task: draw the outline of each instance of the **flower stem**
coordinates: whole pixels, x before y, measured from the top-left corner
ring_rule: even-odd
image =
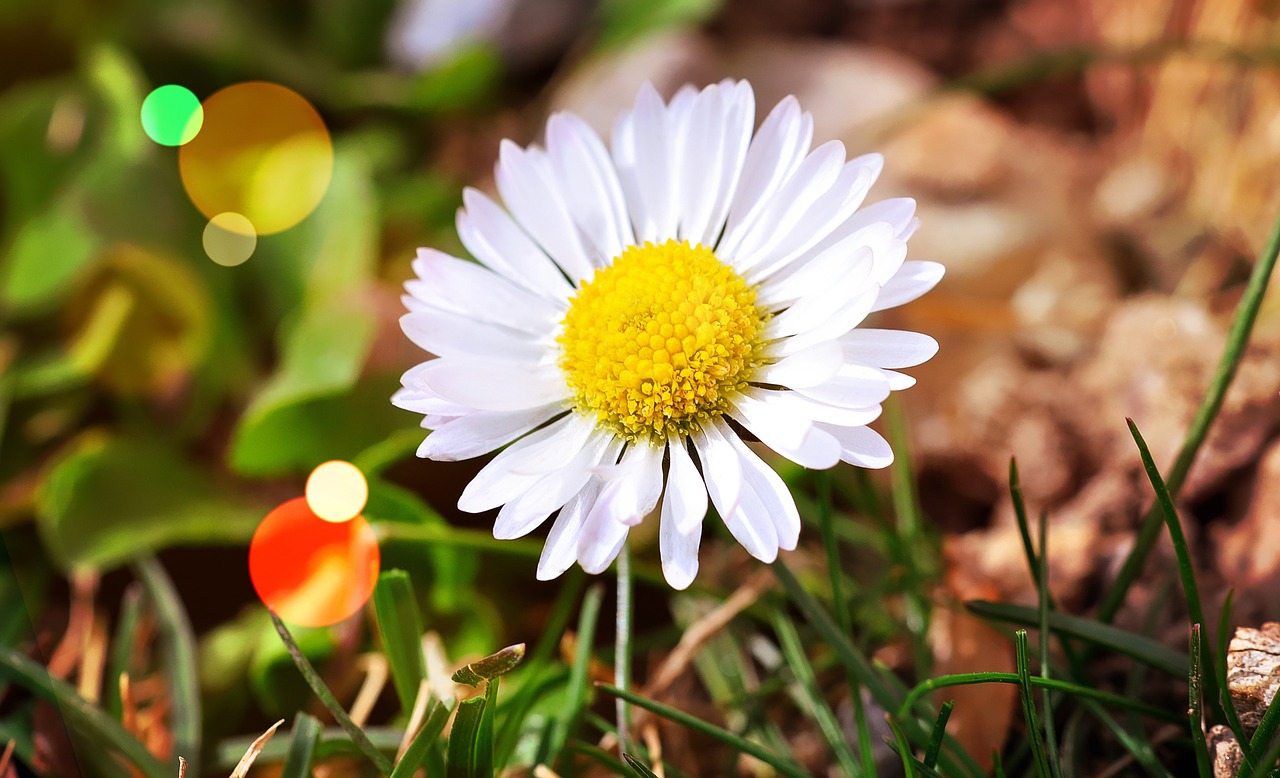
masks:
[[[632,582],[629,547],[625,541],[618,556],[616,565],[617,582],[616,636],[615,647],[615,686],[624,691],[630,691],[630,659],[632,616]],[[616,717],[619,753],[627,753],[629,734],[629,703],[620,697],[616,701]]]

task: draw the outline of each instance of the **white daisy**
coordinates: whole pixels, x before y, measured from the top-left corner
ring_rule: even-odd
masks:
[[[869,427],[889,393],[915,383],[894,369],[918,365],[936,353],[936,341],[919,333],[859,328],[867,314],[914,300],[938,283],[944,268],[934,262],[905,262],[906,241],[917,225],[912,199],[892,199],[859,208],[883,165],[879,154],[847,159],[841,142],[811,148],[812,120],[790,96],[777,105],[754,134],[755,98],[748,83],[725,81],[699,91],[685,86],[667,105],[648,84],[614,129],[610,151],[580,119],[563,112],[549,118],[545,148],[503,142],[495,176],[502,205],[469,188],[457,218],[458,235],[479,264],[423,248],[413,265],[419,279],[406,283],[404,333],[436,357],[407,371],[394,403],[425,416],[420,457],[460,461],[505,447],[466,487],[458,507],[472,513],[500,507],[493,532],[498,539],[522,537],[556,514],[537,570],[539,579],[556,578],[576,561],[589,573],[603,572],[618,555],[630,529],[659,506],[662,568],[671,586],[684,589],[696,575],[702,526],[709,501],[747,552],[767,563],[796,546],[801,521],[792,498],[779,476],[742,441],[743,429],[779,454],[807,468],[828,469],[840,461],[878,469],[893,461],[888,443]]]

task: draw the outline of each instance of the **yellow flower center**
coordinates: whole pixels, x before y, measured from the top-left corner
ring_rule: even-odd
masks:
[[[744,386],[759,363],[765,314],[756,306],[756,290],[705,246],[670,240],[660,245],[631,246],[582,285],[565,315],[558,341],[564,349],[559,363],[574,394],[577,410],[595,413],[600,423],[628,439],[647,438],[664,439],[674,434],[687,434],[727,409],[727,396]]]

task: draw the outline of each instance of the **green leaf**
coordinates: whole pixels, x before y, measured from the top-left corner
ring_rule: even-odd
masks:
[[[422,647],[423,629],[409,574],[402,570],[387,570],[380,575],[373,596],[376,623],[402,712],[408,713],[413,709],[421,682],[426,678],[426,667]]]
[[[598,684],[597,688],[616,697],[620,697],[637,706],[716,740],[735,750],[752,756],[769,765],[782,774],[796,778],[804,778],[807,774],[788,757],[773,753],[735,734],[715,726],[682,711],[607,684]]]
[[[460,702],[448,744],[448,765],[447,778],[482,778],[479,770],[483,765],[483,760],[477,751],[481,724],[487,704],[487,698],[480,697]]]
[[[305,713],[300,712],[296,715],[292,730],[288,754],[279,778],[311,778],[315,749],[322,731],[322,726],[316,718]]]
[[[601,48],[616,48],[667,28],[695,26],[711,19],[722,7],[722,0],[602,0],[598,9],[600,29],[597,45]]]
[[[1189,665],[1186,655],[1150,639],[1094,620],[1057,612],[1049,612],[1048,617],[1049,628],[1056,633],[1081,639],[1122,653],[1172,675],[1185,677]],[[1040,617],[1037,608],[978,600],[965,603],[967,609],[979,616],[1016,625],[1033,627],[1039,625]]]
[[[136,556],[176,544],[242,543],[248,540],[267,510],[230,499],[226,490],[168,446],[154,441],[110,438],[88,433],[54,464],[37,497],[37,522],[42,538],[55,560],[66,569],[76,565],[110,568]]]
[[[170,697],[170,724],[174,738],[174,748],[177,755],[186,757],[193,774],[198,775],[202,744],[202,714],[195,640],[192,625],[173,583],[163,568],[154,557],[142,557],[135,562],[134,570],[142,584],[155,610],[168,683],[167,687]]]
[[[43,699],[58,706],[61,715],[69,726],[99,748],[122,756],[140,770],[146,778],[172,778],[172,772],[147,751],[145,747],[94,705],[79,695],[75,688],[63,681],[50,677],[45,668],[13,649],[0,647],[0,678],[9,679],[21,685]]]
[[[428,752],[436,742],[449,718],[451,711],[450,706],[438,701],[434,701],[426,720],[421,729],[415,735],[389,778],[411,778],[427,756]]]
[[[20,225],[0,265],[0,306],[8,309],[15,315],[26,316],[45,312],[68,294],[73,287],[73,281],[87,268],[100,248],[100,242],[71,203],[60,201]]]

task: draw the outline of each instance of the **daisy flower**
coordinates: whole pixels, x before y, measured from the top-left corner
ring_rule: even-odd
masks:
[[[813,121],[791,96],[777,104],[754,134],[755,98],[747,82],[724,81],[699,91],[685,86],[667,104],[649,84],[614,127],[609,147],[575,115],[560,112],[548,119],[544,147],[502,143],[495,175],[501,204],[469,188],[457,217],[457,235],[478,264],[427,248],[419,251],[404,301],[403,330],[414,343],[437,357],[408,370],[394,404],[425,416],[421,426],[431,430],[417,455],[442,460],[468,459],[502,449],[467,486],[458,503],[467,513],[496,509],[495,538],[522,537],[555,515],[536,573],[546,581],[578,563],[589,573],[603,572],[618,555],[631,528],[657,510],[663,571],[671,586],[684,589],[696,576],[702,525],[711,503],[737,542],[765,563],[797,545],[801,519],[784,481],[744,442],[751,438],[806,468],[825,469],[841,461],[876,469],[890,464],[893,453],[883,438],[869,428],[889,393],[915,383],[897,370],[933,357],[938,344],[925,334],[859,327],[869,313],[909,302],[934,287],[944,272],[938,263],[905,260],[907,239],[917,226],[912,199],[891,199],[861,207],[883,164],[876,153],[849,159],[841,142],[811,148]]]

